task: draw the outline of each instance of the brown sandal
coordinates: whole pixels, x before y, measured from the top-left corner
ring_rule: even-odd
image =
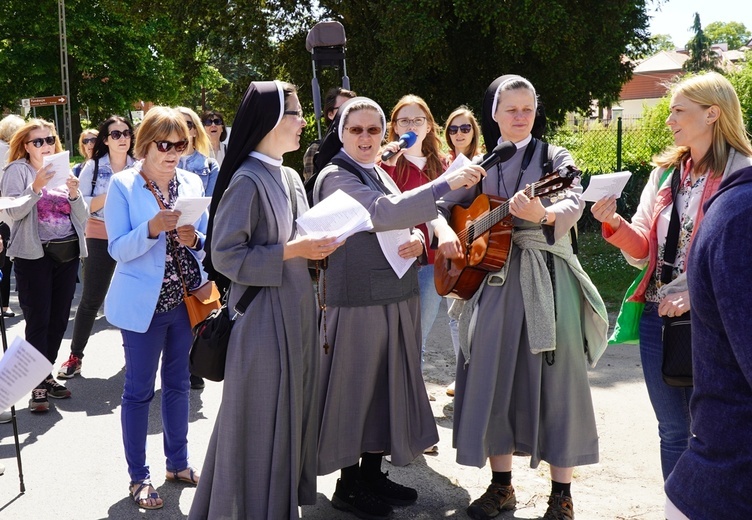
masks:
[[[177,482],[181,482],[189,484],[194,486],[198,485],[200,475],[194,467],[189,466],[181,470],[169,471],[166,475],[166,479],[170,481]],[[189,471],[189,476],[180,476],[180,473],[187,470]]]

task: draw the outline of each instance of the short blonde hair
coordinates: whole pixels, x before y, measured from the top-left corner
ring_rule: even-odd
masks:
[[[98,138],[99,132],[97,129],[83,129],[79,137],[78,144],[78,148],[79,152],[84,158],[85,161],[92,157],[87,155],[83,141],[86,135],[91,135]],[[93,154],[93,147],[92,152]]]
[[[53,136],[57,136],[56,129],[54,123],[42,119],[34,118],[26,123],[15,132],[9,144],[8,159],[8,163],[20,159],[29,159],[29,155],[26,151],[25,147],[29,134],[35,130],[47,128]],[[62,151],[62,146],[58,137],[54,146],[54,152],[58,153]]]
[[[174,132],[178,133],[183,139],[187,140],[190,138],[188,128],[184,118],[178,110],[164,106],[155,106],[148,111],[139,126],[136,135],[136,140],[134,150],[135,157],[139,159],[145,159],[149,145],[155,141],[165,140]]]
[[[14,114],[10,114],[2,119],[0,122],[0,140],[9,143],[13,135],[18,129],[24,125],[25,121],[21,117]]]
[[[200,119],[196,112],[189,108],[181,106],[175,108],[185,116],[190,117],[197,134],[195,138],[194,137],[193,147],[202,154],[207,157],[210,155],[211,145],[209,138]]]

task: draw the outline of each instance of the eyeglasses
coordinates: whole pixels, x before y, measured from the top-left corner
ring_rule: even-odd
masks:
[[[85,145],[95,144],[97,138],[96,137],[92,137],[90,138],[86,138],[82,139],[82,143]]]
[[[194,125],[192,121],[186,120],[186,124],[187,124],[189,130],[192,130],[194,127]]]
[[[417,117],[413,118],[400,118],[396,120],[399,127],[406,128],[412,126],[419,127],[423,126],[426,122],[426,117]]]
[[[131,137],[131,131],[128,129],[122,131],[118,130],[113,130],[109,132],[109,136],[114,140],[118,140],[122,137],[126,138],[127,139]]]
[[[188,145],[188,141],[189,140],[185,139],[177,142],[172,142],[164,140],[158,141],[153,141],[156,145],[158,151],[165,153],[169,151],[174,147],[176,152],[180,153],[184,152]]]
[[[299,110],[287,110],[283,111],[284,115],[293,115],[298,117],[301,118],[303,117],[303,113],[301,109],[297,109]]]
[[[361,126],[353,126],[344,128],[352,135],[361,135],[365,131],[370,135],[379,135],[383,132],[381,127],[376,126],[372,126],[365,128]]]
[[[448,126],[447,131],[448,135],[454,135],[458,133],[458,130],[464,134],[469,134],[472,130],[471,124],[463,124],[461,125],[452,125]]]
[[[218,118],[210,119],[212,118],[207,118],[202,121],[203,125],[205,126],[209,126],[213,125],[218,126],[223,126],[224,124],[222,119]]]
[[[26,142],[26,144],[32,143],[34,147],[39,148],[46,144],[51,146],[55,144],[57,137],[53,135],[54,136],[49,136],[45,138],[37,138]]]

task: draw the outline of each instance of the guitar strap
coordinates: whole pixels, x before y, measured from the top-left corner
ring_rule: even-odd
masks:
[[[522,161],[520,171],[518,175],[514,189],[511,194],[507,191],[503,176],[502,163],[499,164],[499,179],[502,183],[508,199],[509,198],[518,191],[521,180],[531,161],[538,141],[536,138],[532,138],[525,151]],[[482,186],[481,191],[482,193]]]

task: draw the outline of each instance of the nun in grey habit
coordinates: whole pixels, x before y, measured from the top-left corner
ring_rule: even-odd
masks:
[[[189,519],[299,519],[299,506],[316,502],[316,451],[318,427],[316,381],[318,361],[315,302],[306,260],[325,257],[337,247],[330,238],[314,240],[296,235],[293,208],[301,215],[307,208],[304,189],[297,173],[282,166],[282,155],[299,147],[299,134],[305,124],[294,87],[280,82],[252,82],[240,106],[210,208],[210,231],[206,242],[212,253],[207,268],[216,278],[230,281],[228,306],[232,309],[248,286],[262,287],[242,317],[238,317],[232,330],[227,355],[222,401],[204,462],[202,476],[190,512]]]

